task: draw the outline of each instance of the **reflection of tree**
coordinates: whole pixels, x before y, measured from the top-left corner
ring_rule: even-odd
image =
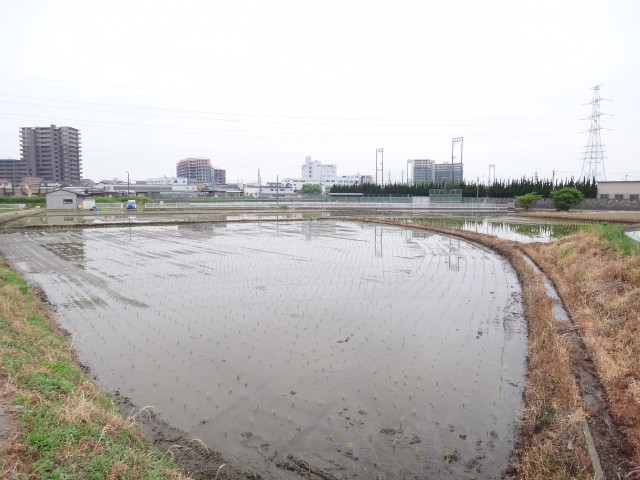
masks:
[[[514,232],[521,235],[530,236],[539,236],[542,234],[549,235],[549,227],[538,224],[514,224],[510,226]]]

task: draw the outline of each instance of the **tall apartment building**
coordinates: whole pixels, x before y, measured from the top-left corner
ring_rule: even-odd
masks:
[[[76,183],[80,181],[82,172],[81,159],[80,133],[78,129],[67,126],[58,127],[52,125],[48,127],[21,127],[21,159],[25,164],[27,176],[43,178],[46,182],[65,183]]]
[[[26,163],[24,161],[15,159],[0,159],[0,179],[5,179],[10,181],[14,185],[19,185],[22,179],[32,176],[27,173]]]
[[[204,183],[211,183],[213,179],[213,170],[210,159],[206,158],[186,158],[179,161],[176,169],[177,177],[185,177],[192,181]]]
[[[430,183],[434,182],[435,161],[427,159],[415,159],[408,161],[413,164],[413,171],[412,176],[414,184],[426,183]]]
[[[213,168],[213,183],[216,185],[226,185],[226,170],[224,169]]]
[[[449,183],[460,184],[463,180],[463,163],[437,163],[433,160],[425,159],[408,160],[413,166],[413,184],[428,183],[440,184]]]
[[[460,184],[463,180],[463,163],[443,163],[441,164],[436,164],[435,169],[434,182],[437,184],[451,183],[456,184]]]

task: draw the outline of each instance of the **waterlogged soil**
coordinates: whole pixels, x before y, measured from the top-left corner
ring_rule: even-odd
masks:
[[[396,227],[326,220],[290,223],[227,223],[0,234],[0,250],[28,280],[41,286],[56,309],[60,326],[68,331],[82,363],[90,367],[100,385],[139,408],[153,406],[157,442],[165,447],[183,432],[182,444],[197,454],[196,444],[208,447],[186,467],[212,479],[223,458],[233,468],[265,478],[434,478],[499,478],[508,465],[516,437],[525,374],[526,332],[517,277],[505,260],[481,247],[440,235]]]

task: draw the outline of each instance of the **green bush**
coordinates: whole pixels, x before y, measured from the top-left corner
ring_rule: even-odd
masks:
[[[554,207],[559,211],[568,211],[571,207],[579,204],[583,202],[585,198],[584,194],[578,189],[571,187],[565,187],[563,188],[557,189],[550,192]]]
[[[543,195],[538,194],[535,192],[531,192],[524,195],[514,197],[519,205],[524,208],[525,211],[528,211],[535,203],[543,198]]]
[[[0,196],[0,204],[18,204],[23,203],[29,205],[35,205],[33,204],[41,205],[45,205],[45,198],[43,197],[31,196],[33,197],[9,196]]]

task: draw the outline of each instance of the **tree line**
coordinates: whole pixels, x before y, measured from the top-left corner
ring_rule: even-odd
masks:
[[[420,183],[413,185],[398,183],[387,184],[383,186],[375,184],[367,183],[351,186],[335,185],[331,188],[330,193],[359,193],[369,196],[429,196],[429,189],[462,189],[462,197],[474,197],[511,198],[533,192],[541,195],[545,198],[550,198],[551,191],[567,187],[575,188],[581,192],[585,198],[597,198],[597,183],[595,178],[590,178],[555,180],[539,178],[530,178],[522,177],[521,179],[497,180],[488,186],[484,184],[474,182],[450,183]]]

